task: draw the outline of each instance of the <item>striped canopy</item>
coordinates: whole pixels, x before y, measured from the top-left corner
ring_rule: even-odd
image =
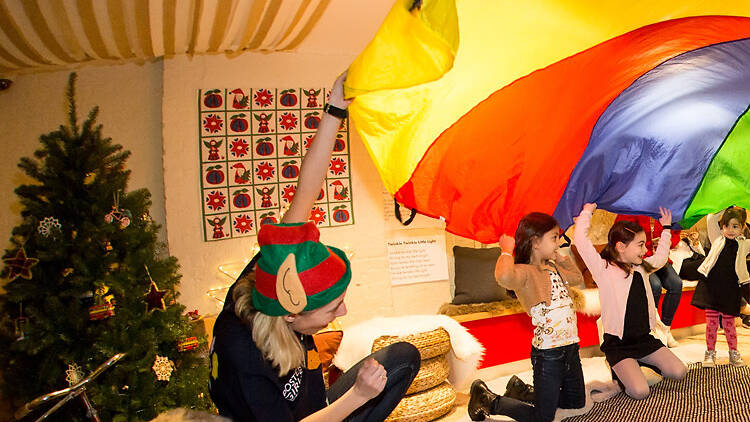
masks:
[[[448,231],[486,243],[495,242],[501,233],[513,234],[521,216],[536,210],[554,215],[563,228],[570,226],[585,202],[597,202],[599,207],[617,213],[659,216],[658,206],[668,207],[686,228],[706,214],[734,204],[750,208],[750,17],[750,1],[669,1],[592,2],[584,0],[534,0],[529,2],[424,0],[420,8],[409,11],[414,1],[398,0],[366,51],[351,66],[347,82],[347,93],[358,96],[351,108],[351,118],[372,156],[387,188],[400,202],[424,214],[445,219]]]
[[[297,48],[320,20],[331,0],[0,0],[0,72],[11,73],[99,61],[138,61],[181,54],[234,54],[246,51],[288,51]]]

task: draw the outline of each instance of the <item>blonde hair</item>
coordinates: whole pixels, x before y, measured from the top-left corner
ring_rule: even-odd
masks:
[[[297,335],[283,316],[269,316],[255,310],[252,304],[252,290],[254,283],[254,273],[250,273],[238,281],[234,289],[233,296],[235,303],[234,310],[237,317],[245,324],[251,328],[253,340],[263,355],[274,367],[278,368],[279,376],[284,376],[294,369],[301,366],[305,363],[305,350]]]

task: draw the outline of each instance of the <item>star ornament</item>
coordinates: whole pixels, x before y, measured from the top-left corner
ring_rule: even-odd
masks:
[[[147,312],[151,312],[155,309],[160,309],[158,310],[164,311],[166,307],[165,305],[164,298],[168,290],[159,290],[155,282],[152,280],[149,291],[145,296],[144,295],[147,307]]]
[[[28,258],[26,254],[25,250],[22,246],[16,253],[15,256],[7,258],[3,258],[4,263],[9,270],[8,279],[13,280],[20,276],[24,279],[31,280],[32,276],[30,268],[38,263],[38,258]]]

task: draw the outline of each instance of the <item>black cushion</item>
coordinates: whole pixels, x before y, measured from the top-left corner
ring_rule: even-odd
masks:
[[[501,252],[500,248],[486,248],[482,249],[454,246],[453,250],[455,261],[455,293],[452,303],[457,305],[461,304],[491,302],[505,300],[510,298],[506,290],[498,285],[494,277],[494,271],[497,260]]]

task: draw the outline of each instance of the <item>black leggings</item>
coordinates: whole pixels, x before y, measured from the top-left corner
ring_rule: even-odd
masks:
[[[367,359],[373,358],[385,368],[388,378],[383,392],[352,413],[346,420],[351,422],[382,421],[387,418],[403,397],[419,370],[421,361],[419,353],[416,347],[409,343],[399,342],[375,352],[362,360],[340,376],[327,392],[328,402],[332,403],[352,387],[356,380],[359,369]]]

